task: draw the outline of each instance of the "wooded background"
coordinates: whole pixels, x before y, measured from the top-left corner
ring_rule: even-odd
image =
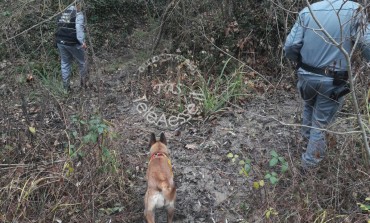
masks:
[[[355,120],[358,114],[368,130],[370,117],[367,67],[355,53],[353,67],[356,74],[356,91],[361,110],[356,114],[350,99],[344,107],[328,138],[328,157],[317,175],[307,180],[302,179],[297,168],[303,147],[298,139],[299,131],[299,99],[295,87],[294,65],[284,58],[282,49],[286,36],[300,11],[307,3],[303,0],[84,0],[83,11],[86,17],[87,56],[92,85],[86,91],[75,86],[71,94],[64,94],[61,83],[60,58],[54,41],[56,18],[72,1],[64,0],[0,0],[0,148],[0,222],[142,222],[143,177],[146,166],[146,132],[164,130],[149,124],[130,109],[134,100],[145,96],[166,114],[178,113],[192,99],[185,93],[202,90],[204,99],[199,110],[182,129],[166,129],[177,148],[178,159],[175,179],[191,187],[183,190],[177,208],[177,218],[192,216],[205,222],[213,220],[213,213],[219,214],[218,219],[243,218],[242,222],[369,222],[370,202],[370,183],[368,158]],[[207,169],[210,178],[198,178],[222,188],[223,180],[230,180],[226,190],[235,186],[225,202],[216,205],[209,194],[213,193],[193,185],[194,170],[187,167],[203,166]],[[175,84],[180,80],[187,91],[182,95],[155,95],[153,85],[160,83]],[[152,57],[165,54],[180,58],[177,62],[162,60],[153,62]],[[148,63],[151,70],[135,76],[139,67]],[[193,204],[198,198],[204,200],[202,210]],[[215,134],[219,126],[226,135]],[[193,67],[198,73],[194,76],[190,71]],[[79,76],[74,68],[73,80]],[[272,177],[272,169],[280,175]],[[284,166],[285,174],[277,171]],[[277,166],[269,166],[272,159]],[[210,146],[206,148],[205,141],[210,141]]]

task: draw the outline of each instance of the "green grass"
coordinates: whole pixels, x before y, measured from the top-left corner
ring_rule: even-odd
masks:
[[[217,112],[228,106],[229,104],[238,103],[239,99],[241,99],[246,96],[245,90],[246,86],[243,80],[243,75],[241,71],[242,67],[239,68],[230,74],[226,75],[225,70],[230,60],[230,59],[226,61],[220,74],[215,81],[210,78],[208,80],[202,79],[202,83],[200,89],[204,99],[203,104],[203,112],[207,115]]]

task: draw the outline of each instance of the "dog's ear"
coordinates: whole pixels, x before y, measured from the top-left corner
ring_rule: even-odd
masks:
[[[149,142],[149,146],[151,146],[156,143],[156,137],[154,133],[151,133],[150,141]]]
[[[159,141],[164,144],[167,145],[167,141],[165,136],[163,132],[160,134],[160,140]]]

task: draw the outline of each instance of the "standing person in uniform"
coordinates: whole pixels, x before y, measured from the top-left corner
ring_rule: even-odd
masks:
[[[302,133],[303,137],[308,140],[306,151],[302,154],[302,166],[306,170],[317,166],[325,156],[326,146],[325,132],[319,129],[324,129],[333,122],[335,115],[343,103],[345,94],[349,93],[348,82],[348,65],[345,56],[340,50],[320,29],[319,23],[323,28],[337,43],[341,44],[348,54],[352,51],[353,43],[358,35],[360,35],[359,45],[365,53],[363,54],[367,60],[370,60],[369,47],[370,39],[368,35],[363,35],[365,28],[363,23],[365,20],[363,9],[360,4],[352,1],[342,0],[324,0],[310,5],[314,18],[308,7],[300,11],[297,19],[286,40],[284,48],[286,58],[297,62],[297,72],[298,80],[297,87],[304,104],[302,119],[303,124]]]
[[[81,13],[82,0],[75,0],[58,18],[57,25],[56,40],[59,51],[61,58],[61,68],[63,84],[64,89],[68,91],[70,90],[70,77],[73,59],[77,61],[79,69],[81,87],[86,86],[87,72],[87,64],[85,60],[85,49],[87,48],[85,40],[84,20],[84,16],[82,12]]]

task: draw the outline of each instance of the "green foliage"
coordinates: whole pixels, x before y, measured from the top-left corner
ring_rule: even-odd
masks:
[[[273,151],[270,151],[271,158],[269,161],[269,167],[271,168],[275,168],[279,166],[280,166],[280,174],[282,174],[286,172],[289,168],[289,166],[284,157],[280,156],[275,150],[271,150]],[[277,173],[275,171],[269,172],[271,171],[267,171],[264,178],[267,180],[269,180],[271,184],[275,185],[279,181],[279,177]]]
[[[370,214],[370,197],[368,197],[365,199],[365,203],[357,203],[361,210],[365,213],[366,213]]]
[[[115,137],[115,134],[110,130],[108,122],[104,120],[99,116],[93,116],[89,119],[81,119],[79,116],[75,115],[71,117],[71,121],[77,128],[70,130],[70,136],[76,144],[69,144],[68,151],[68,155],[72,158],[78,157],[82,158],[85,154],[81,151],[83,147],[90,148],[96,148],[100,151],[96,151],[100,156],[99,158],[101,162],[101,169],[104,171],[111,171],[116,172],[117,164],[116,155],[115,151],[109,148],[109,139]],[[76,145],[79,147],[76,150]]]
[[[234,103],[243,98],[247,96],[244,92],[246,87],[243,80],[243,76],[241,72],[240,73],[241,68],[235,70],[232,74],[228,75],[225,74],[225,70],[230,60],[230,59],[225,62],[223,69],[220,74],[214,82],[213,79],[215,78],[209,78],[207,82],[202,78],[202,84],[200,88],[204,101],[203,102],[203,112],[208,115],[212,113],[216,112],[223,108],[229,103]]]
[[[242,212],[247,212],[249,209],[248,203],[246,202],[244,202],[240,204],[240,209],[244,211]]]
[[[261,180],[253,182],[253,188],[257,189],[257,190],[265,185],[265,181],[264,180]]]
[[[232,163],[234,163],[238,160],[238,165],[241,166],[239,173],[244,176],[247,177],[249,176],[252,169],[252,167],[251,160],[247,158],[248,159],[241,159],[240,160],[239,155],[230,152],[226,156],[230,159]],[[269,161],[269,167],[274,169],[278,167],[280,167],[280,175],[284,174],[289,168],[288,164],[285,160],[284,157],[280,156],[275,150],[270,151],[271,158]],[[272,185],[276,185],[277,184],[279,180],[279,176],[277,172],[275,171],[267,171],[264,177],[264,179],[269,181]],[[258,180],[258,181],[253,182],[253,188],[258,189],[264,186],[266,181],[262,180]]]
[[[266,219],[270,219],[271,216],[275,216],[279,214],[278,213],[274,208],[269,207],[265,212],[265,215]]]
[[[120,204],[115,204],[114,207],[110,208],[100,208],[99,211],[107,215],[110,215],[118,213],[124,210],[124,207]]]
[[[268,171],[264,178],[270,181],[272,185],[273,183],[273,185],[276,184],[278,181],[278,177],[276,172],[272,171],[271,173]]]
[[[102,134],[108,132],[108,127],[104,122],[103,123],[101,118],[97,116],[93,116],[90,120],[86,121],[82,120],[80,120],[80,124],[87,125],[88,127],[88,133],[84,136],[82,138],[84,143],[92,143],[94,144],[98,142],[98,139],[100,135],[104,135]]]
[[[2,15],[7,17],[10,16],[11,16],[11,12],[6,10],[7,11],[3,11],[2,14]]]
[[[62,85],[62,80],[60,70],[60,66],[59,61],[56,61],[50,60],[48,61],[33,61],[28,64],[26,69],[22,72],[27,72],[27,69],[30,74],[32,74],[40,80],[41,80],[42,85],[46,88],[51,92],[57,95],[61,95],[64,93]]]
[[[241,168],[239,172],[239,174],[246,176],[246,177],[250,175],[249,174],[252,168],[251,164],[251,160],[247,158],[245,159],[243,159],[239,160],[238,164]],[[230,152],[230,153],[227,154],[227,157],[234,163],[239,159],[239,155],[238,154],[234,154]]]
[[[280,163],[281,169],[280,168],[281,173],[283,173],[287,171],[289,167],[288,163],[286,162],[284,157],[278,155],[276,151],[274,150],[273,149],[270,153],[271,157],[272,157],[269,162],[269,166],[272,167],[274,167]]]

